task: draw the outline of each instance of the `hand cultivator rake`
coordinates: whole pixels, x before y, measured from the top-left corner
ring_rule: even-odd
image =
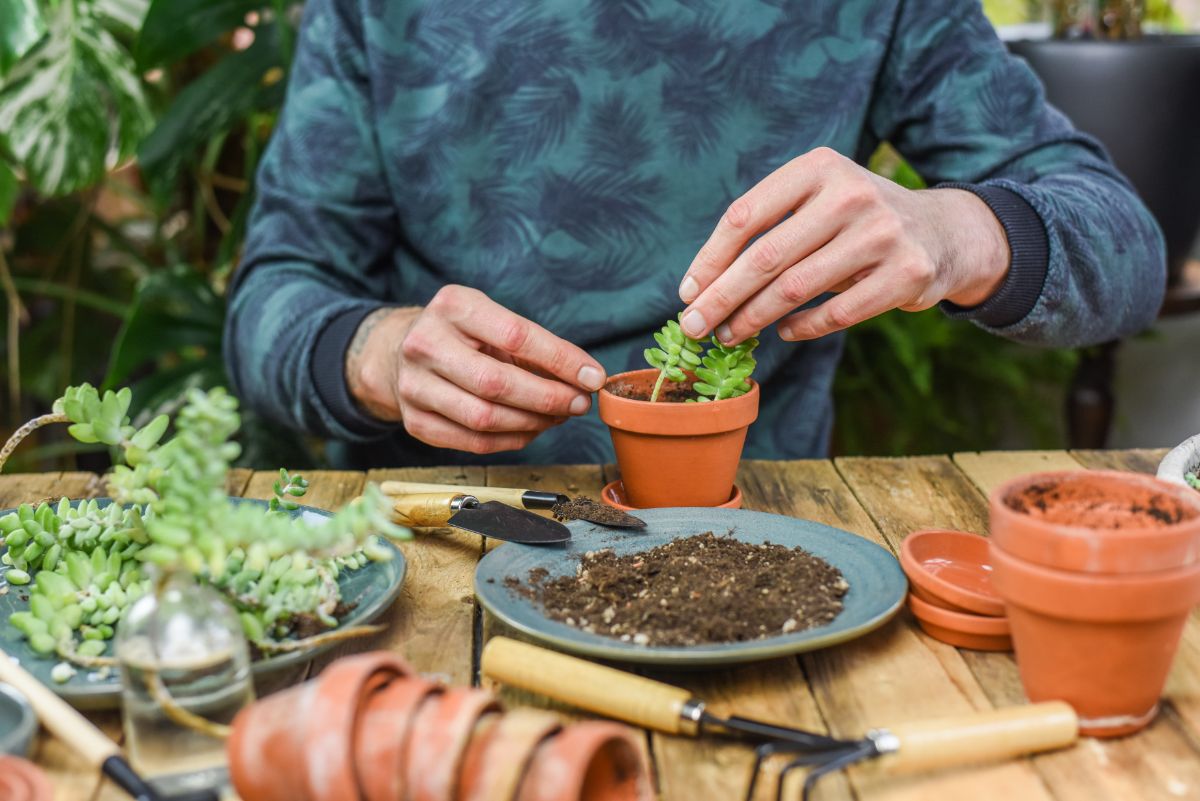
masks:
[[[766,759],[778,754],[792,757],[781,770],[774,797],[782,800],[785,778],[794,770],[808,766],[801,796],[806,801],[820,777],[866,759],[880,758],[883,768],[896,771],[928,770],[1002,759],[1068,746],[1076,740],[1078,725],[1074,711],[1064,702],[1049,702],[871,730],[860,739],[842,739],[738,716],[721,717],[709,711],[704,701],[680,688],[506,638],[494,636],[483,649],[481,673],[498,681],[606,716],[669,734],[697,736],[716,735],[756,746],[756,757],[745,800],[753,799]]]

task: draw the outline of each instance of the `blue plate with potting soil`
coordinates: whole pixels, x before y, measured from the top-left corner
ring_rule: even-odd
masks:
[[[62,660],[55,656],[42,656],[32,650],[22,634],[7,621],[10,614],[29,609],[27,586],[10,586],[3,579],[7,567],[0,565],[0,598],[0,649],[19,661],[28,671],[74,706],[81,709],[117,708],[120,703],[120,680],[115,670],[110,671],[81,669],[65,683],[58,684],[51,679],[51,669]],[[355,604],[351,612],[341,619],[339,628],[368,624],[387,609],[399,594],[406,572],[406,562],[398,547],[388,542],[393,558],[383,562],[371,562],[357,570],[340,572],[338,582],[343,602]],[[301,651],[284,653],[254,662],[251,667],[257,681],[261,680],[308,660],[333,644]],[[302,505],[291,515],[316,521],[332,516],[330,512]],[[267,508],[267,502],[254,499],[230,498],[234,502]],[[103,506],[108,499],[98,499]],[[1,516],[13,510],[3,510]]]
[[[563,651],[619,662],[664,665],[675,667],[703,667],[749,662],[828,647],[855,639],[883,625],[900,610],[908,583],[895,557],[887,549],[849,532],[811,521],[760,512],[714,508],[668,508],[637,511],[648,527],[635,533],[605,528],[581,521],[567,523],[573,539],[559,547],[505,544],[489,552],[478,564],[475,577],[476,594],[484,608],[504,623],[535,640]],[[618,555],[642,552],[681,538],[710,531],[753,544],[772,543],[790,548],[799,547],[837,567],[849,585],[838,617],[824,626],[748,641],[681,646],[645,646],[587,631],[547,617],[538,601],[509,586],[514,578],[525,586],[531,569],[547,570],[547,580],[574,574],[585,552],[611,549]]]

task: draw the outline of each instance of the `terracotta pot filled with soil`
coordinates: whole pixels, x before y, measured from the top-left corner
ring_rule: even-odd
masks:
[[[704,403],[688,403],[684,400],[696,397],[685,385],[667,384],[656,402],[648,401],[660,373],[652,368],[614,375],[599,393],[599,416],[609,426],[626,497],[633,508],[685,506],[718,506],[729,501],[748,426],[758,417],[759,385],[751,380],[752,388],[742,396]]]
[[[827,625],[841,612],[848,585],[838,569],[802,549],[773,544],[753,544],[708,532],[672,541],[647,551],[618,556],[611,550],[589,552],[582,558],[578,574],[550,579],[544,569],[533,569],[527,577],[509,576],[505,582],[511,589],[541,603],[547,616],[589,632],[640,645],[684,647],[712,643],[749,641]]]
[[[1143,475],[1110,471],[1080,471],[1036,474],[1019,478],[998,488],[991,497],[991,540],[1008,554],[1033,563],[1062,570],[1114,574],[1174,569],[1200,560],[1200,493]]]
[[[1094,736],[1117,736],[1137,731],[1153,719],[1185,624],[1192,608],[1200,601],[1200,562],[1166,571],[1132,573],[1128,575],[1104,575],[1056,570],[1015,558],[994,543],[990,552],[994,569],[993,583],[1006,601],[1018,667],[1026,694],[1031,701],[1063,700],[1074,706],[1080,718],[1080,732]]]

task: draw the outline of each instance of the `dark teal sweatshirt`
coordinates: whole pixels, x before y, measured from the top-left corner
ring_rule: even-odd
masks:
[[[976,193],[994,210],[1008,234],[1013,262],[1000,292],[977,308],[942,307],[1012,340],[1040,345],[1082,345],[1134,334],[1155,318],[1165,283],[1163,243],[1155,222],[1099,146],[1046,104],[1039,83],[1023,62],[1009,56],[973,0],[308,0],[285,108],[262,164],[244,259],[232,285],[225,356],[236,391],[246,403],[278,422],[331,439],[338,462],[348,466],[483,462],[591,462],[611,459],[611,442],[594,413],[546,432],[524,451],[480,457],[428,448],[394,425],[372,420],[349,397],[342,368],[346,348],[360,320],[381,305],[424,305],[446,283],[466,284],[589,351],[612,373],[639,366],[652,332],[681,308],[676,289],[686,267],[729,203],[770,172],[815,147],[827,146],[863,162],[882,140],[890,141],[931,184],[953,183]],[[748,435],[746,457],[805,457],[825,454],[832,420],[830,388],[843,336],[788,344],[766,331],[756,375],[763,384],[761,416]]]

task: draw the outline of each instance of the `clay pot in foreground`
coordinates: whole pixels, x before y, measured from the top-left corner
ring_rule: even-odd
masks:
[[[8,755],[0,755],[0,799],[7,801],[53,801],[54,791],[51,783],[42,770],[32,763],[22,758]]]
[[[752,390],[740,397],[705,403],[672,403],[635,400],[614,395],[610,388],[622,385],[648,393],[659,375],[657,370],[645,369],[614,375],[598,394],[599,417],[609,427],[626,496],[632,506],[641,508],[683,506],[718,506],[729,501],[748,426],[758,417],[759,385],[751,380]]]
[[[412,801],[454,801],[458,796],[459,777],[465,754],[477,724],[485,714],[499,711],[500,707],[494,696],[487,691],[462,687],[450,689],[423,706],[414,722],[414,734],[410,742],[405,770],[408,798]]]
[[[357,724],[356,735],[355,767],[365,801],[403,801],[406,796],[405,772],[409,745],[414,732],[414,722],[421,707],[443,691],[439,684],[416,677],[409,677],[392,682],[371,697]]]
[[[559,719],[552,713],[529,709],[516,709],[505,714],[496,727],[485,747],[475,761],[470,753],[464,761],[460,798],[464,801],[514,801],[520,781],[525,774],[534,752],[541,743],[562,729]]]
[[[356,725],[371,696],[393,680],[413,672],[404,660],[394,654],[380,651],[351,656],[333,663],[315,680],[265,698],[243,709],[235,718],[227,749],[231,781],[243,801],[292,801],[297,798],[312,801],[363,801],[355,767]]]
[[[570,726],[538,748],[520,785],[517,801],[651,801],[653,795],[648,778],[649,774],[635,740],[627,727],[607,722],[585,722]]]
[[[1123,574],[1174,569],[1200,561],[1200,494],[1190,488],[1171,485],[1149,476],[1111,471],[1077,471],[1031,474],[1006,483],[992,493],[990,505],[991,540],[1012,557],[1056,569],[1092,573]]]
[[[1117,576],[1055,570],[1014,557],[993,542],[990,555],[994,569],[993,584],[1005,600],[1021,679],[1029,701],[1065,700],[1079,715],[1081,733],[1093,736],[1117,736],[1139,730],[1153,720],[1184,625],[1193,606],[1200,601],[1200,562],[1171,570]]]

